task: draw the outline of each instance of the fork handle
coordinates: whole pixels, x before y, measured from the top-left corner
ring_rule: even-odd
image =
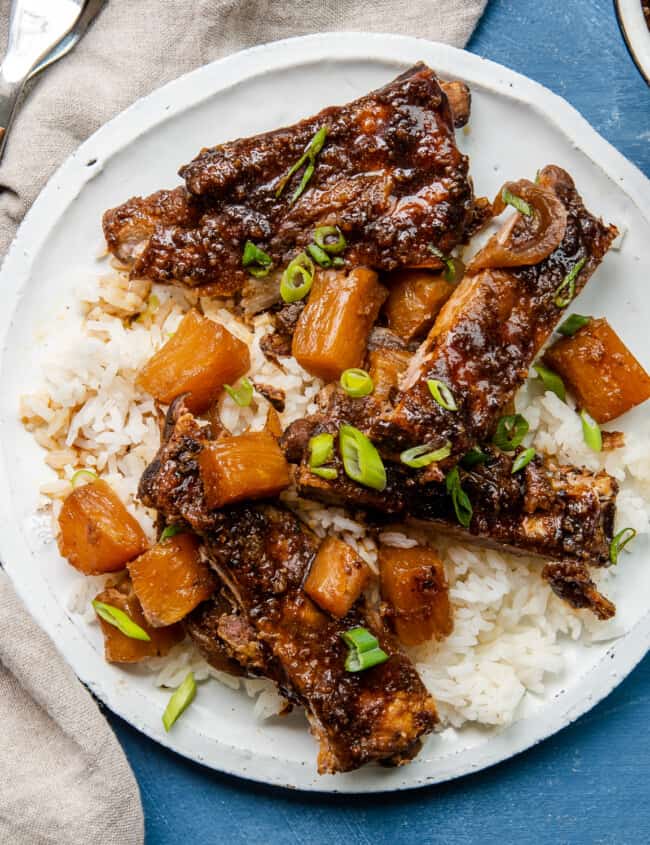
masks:
[[[17,103],[24,85],[25,80],[21,79],[16,81],[8,81],[2,72],[2,68],[0,65],[0,161],[3,154],[11,124],[15,115]]]

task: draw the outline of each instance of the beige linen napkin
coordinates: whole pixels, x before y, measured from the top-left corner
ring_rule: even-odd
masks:
[[[354,30],[411,34],[463,47],[482,12],[487,0],[303,0],[292,2],[271,0],[112,0],[75,51],[36,80],[14,124],[0,170],[0,259],[4,256],[17,226],[48,177],[74,148],[107,120],[141,96],[188,70],[252,45],[310,32]],[[42,843],[80,843],[132,845],[143,841],[143,822],[136,783],[118,743],[94,702],[20,604],[5,576],[0,573],[0,757],[3,771],[0,780],[0,842],[30,845]],[[10,0],[0,0],[0,51],[5,43]]]

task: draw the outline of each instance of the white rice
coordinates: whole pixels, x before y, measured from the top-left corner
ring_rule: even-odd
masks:
[[[44,389],[22,399],[21,416],[47,453],[46,461],[57,474],[42,485],[43,503],[51,508],[54,532],[61,499],[69,492],[72,473],[85,466],[107,479],[153,539],[152,514],[134,499],[139,477],[157,450],[159,438],[154,402],[134,386],[137,370],[167,339],[193,301],[190,293],[155,287],[159,307],[146,307],[149,285],[129,283],[125,274],[104,278],[84,307],[86,314],[82,334],[62,340],[62,355],[44,367]],[[543,694],[548,681],[564,670],[563,639],[606,639],[620,632],[620,623],[598,623],[587,612],[575,611],[555,597],[539,575],[539,565],[505,554],[463,545],[429,533],[392,529],[378,535],[381,543],[406,548],[423,541],[435,547],[445,563],[455,618],[454,632],[443,643],[431,642],[411,650],[419,672],[436,700],[444,724],[459,729],[465,722],[499,727],[513,722],[526,694]],[[649,532],[650,464],[647,432],[626,435],[625,447],[599,455],[585,447],[579,420],[573,409],[532,379],[518,394],[515,407],[531,424],[527,442],[564,462],[608,471],[619,481],[618,524]],[[270,328],[269,315],[259,315],[251,329],[234,317],[223,302],[200,300],[202,312],[250,345],[253,378],[286,391],[286,407],[280,418],[283,425],[316,410],[315,398],[323,383],[307,374],[293,358],[282,359],[283,370],[264,357],[258,343]],[[198,680],[212,679],[255,698],[254,714],[262,719],[279,711],[283,702],[270,681],[234,678],[209,666],[190,642],[178,644],[167,657],[147,661],[158,685],[174,688],[191,668]],[[340,535],[376,570],[376,544],[364,527],[342,509],[302,500],[290,489],[282,498],[319,536]],[[250,407],[240,408],[227,396],[221,404],[221,421],[234,433],[263,428],[268,408],[267,401],[257,396]],[[69,610],[96,624],[90,601],[111,577],[82,577],[69,602]],[[129,322],[124,319],[141,313],[141,318]]]

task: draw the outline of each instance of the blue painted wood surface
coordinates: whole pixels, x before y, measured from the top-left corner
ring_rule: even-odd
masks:
[[[650,660],[649,656],[607,700],[566,730],[523,755],[483,773],[449,784],[401,795],[364,798],[318,797],[267,788],[207,771],[157,746],[116,717],[110,717],[140,783],[149,845],[225,843],[229,845],[319,843],[331,845],[406,845],[413,843],[526,845],[530,843],[632,845],[650,842]],[[650,176],[650,92],[632,64],[618,31],[611,0],[492,0],[468,48],[526,74],[568,99],[613,144]]]

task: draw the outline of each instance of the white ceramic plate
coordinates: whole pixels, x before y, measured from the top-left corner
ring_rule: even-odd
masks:
[[[96,276],[102,211],[133,195],[176,184],[177,166],[191,159],[200,147],[290,123],[334,102],[342,103],[384,83],[419,58],[446,76],[465,79],[473,89],[472,133],[458,138],[470,156],[477,189],[491,197],[505,179],[535,174],[537,168],[551,161],[570,170],[590,207],[627,230],[622,249],[608,257],[576,309],[584,313],[608,314],[642,362],[650,367],[647,328],[650,323],[650,300],[646,293],[650,253],[650,184],[566,103],[538,85],[502,67],[448,46],[402,37],[353,33],[313,36],[256,48],[194,71],[141,100],[98,131],[55,174],[25,219],[0,274],[2,358],[0,376],[0,551],[4,565],[33,615],[52,637],[80,678],[114,711],[152,738],[195,760],[219,770],[270,783],[312,790],[355,792],[394,790],[443,781],[499,762],[549,736],[589,709],[621,680],[645,654],[650,638],[646,597],[650,594],[650,567],[644,565],[648,545],[637,541],[612,589],[625,635],[610,643],[588,647],[566,644],[568,670],[541,699],[528,695],[520,721],[504,731],[465,730],[430,739],[420,756],[409,766],[394,770],[371,767],[349,775],[318,777],[315,770],[315,746],[301,714],[260,724],[254,719],[251,700],[216,683],[203,685],[196,701],[168,736],[159,720],[168,696],[154,687],[151,677],[105,664],[99,630],[66,613],[66,599],[76,574],[61,560],[53,543],[44,542],[41,524],[35,514],[38,487],[46,475],[41,452],[17,420],[18,396],[39,386],[41,362],[56,353],[42,337],[53,319],[69,319],[77,280]],[[628,426],[648,417],[640,408],[624,422]]]
[[[650,31],[646,23],[640,0],[615,0],[617,16],[621,31],[631,56],[648,85],[650,85]]]

